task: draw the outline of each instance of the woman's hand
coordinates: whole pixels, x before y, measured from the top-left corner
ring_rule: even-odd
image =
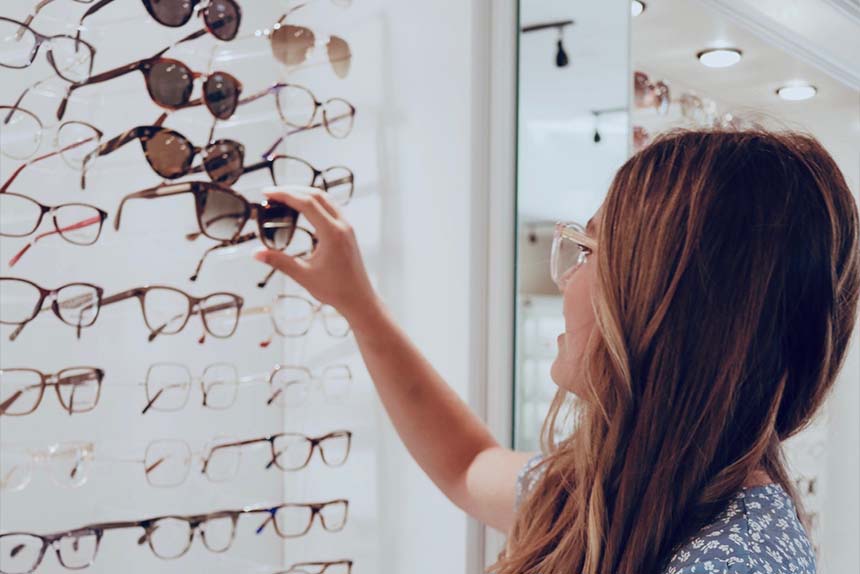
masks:
[[[268,264],[291,277],[319,301],[335,308],[351,323],[378,307],[379,303],[364,266],[353,230],[340,211],[321,190],[308,187],[286,186],[279,188],[272,188],[264,193],[269,200],[286,204],[300,212],[313,226],[318,243],[312,255],[305,259],[294,258],[280,251],[264,249],[255,254],[255,259]]]

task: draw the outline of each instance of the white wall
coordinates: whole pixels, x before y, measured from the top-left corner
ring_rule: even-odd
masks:
[[[485,3],[361,0],[342,13],[328,2],[314,2],[302,19],[323,34],[335,32],[350,41],[354,57],[350,78],[336,82],[327,71],[311,70],[289,78],[308,85],[319,97],[344,96],[357,106],[356,128],[349,139],[338,142],[310,133],[287,143],[283,148],[320,166],[344,163],[356,172],[356,199],[346,211],[356,227],[371,272],[388,304],[418,345],[463,397],[470,389],[472,276],[479,274],[470,244],[474,212],[471,183],[476,176],[475,145],[487,144],[473,127],[475,79],[487,62],[475,62],[475,6]],[[162,343],[164,352],[178,357],[237,356],[243,373],[268,369],[275,361],[299,357],[312,363],[335,356],[349,360],[359,374],[348,407],[325,411],[326,421],[314,421],[310,415],[271,421],[268,429],[318,430],[345,422],[357,435],[348,467],[279,485],[267,482],[268,493],[251,486],[231,490],[232,501],[218,500],[220,506],[282,496],[306,495],[347,493],[352,499],[350,522],[342,535],[315,533],[313,539],[285,545],[286,561],[324,558],[305,553],[315,551],[355,556],[357,572],[465,572],[467,519],[435,489],[409,457],[392,430],[350,343],[321,347],[313,340],[260,351],[255,343],[267,334],[265,319],[246,324],[245,338],[207,344],[205,354],[197,350],[195,330]],[[171,281],[197,293],[215,285],[235,286],[255,304],[266,303],[280,288],[259,292],[251,285],[263,268],[246,258],[254,248],[236,250],[210,261],[209,278],[191,286],[184,279],[191,256],[174,231],[193,227],[189,202],[164,200],[163,207],[140,206],[124,220],[120,235],[106,229],[102,244],[80,249],[57,243],[14,271],[49,285],[81,273],[113,290],[144,282]],[[144,516],[152,508],[140,492],[120,483],[111,486],[123,502],[97,502],[108,491],[88,490],[79,501],[93,511],[50,506],[56,522],[43,520],[50,509],[38,500],[45,490],[31,490],[39,514],[25,517],[23,506],[9,504],[3,495],[2,528],[44,531],[94,520]],[[91,120],[111,135],[134,125],[151,122],[159,113],[142,92],[143,83],[138,74],[94,90],[70,107],[70,116]],[[137,311],[131,303],[109,310],[83,338],[92,361],[102,360],[108,347],[136,360],[124,380],[132,380],[150,356],[138,350],[145,342]],[[146,55],[177,36],[152,23],[142,11],[117,7],[101,21],[122,23],[110,39],[112,48],[100,50],[97,71]],[[156,183],[135,143],[101,162],[86,199],[102,201],[112,214],[120,195]],[[3,340],[3,367],[24,362],[46,364],[39,334],[56,333],[56,349],[69,350],[71,362],[79,347],[67,347],[74,333],[48,316],[29,326],[15,348]],[[250,142],[248,156],[255,157],[278,130],[262,100],[219,127],[216,136]],[[238,42],[219,52],[218,66],[236,74],[249,92],[271,83],[278,72],[258,59],[266,51],[243,53]],[[81,197],[69,172],[34,170],[33,177],[20,185],[43,201]],[[16,421],[15,435],[4,419],[3,440],[15,441],[40,421],[43,442],[66,436],[76,423],[49,406],[42,418]],[[99,406],[106,418],[80,430],[105,440],[102,430],[119,439],[127,425],[139,425],[132,413],[120,414],[113,399]],[[247,561],[244,552],[232,552],[217,561],[222,568],[270,572],[280,548],[270,532],[267,546],[274,554]],[[162,501],[161,510],[208,510],[214,502],[201,498],[206,485],[199,483]],[[106,540],[93,573],[117,566],[108,553],[134,560],[146,554],[125,537]],[[247,30],[270,19],[288,2],[246,2]],[[205,139],[204,111],[197,115],[178,115],[167,122],[198,142]],[[212,43],[177,52],[196,69],[206,69]],[[244,435],[258,431],[256,408],[230,420],[232,431]],[[160,223],[158,245],[144,245],[133,230],[143,227],[148,215]],[[63,29],[63,14],[58,10],[37,29]],[[225,423],[223,418],[193,424],[202,434]],[[181,435],[185,432],[171,417],[158,430]],[[90,258],[98,252],[110,258],[96,274]],[[259,197],[254,181],[236,187],[255,199]],[[210,568],[216,559],[202,551],[199,566]],[[4,88],[4,101],[14,98],[17,82]],[[53,106],[43,102],[39,115],[49,119]],[[154,428],[141,426],[138,439],[145,440]],[[56,356],[45,369],[65,365]],[[161,562],[142,561],[140,567],[163,566]],[[3,176],[15,167],[3,161]],[[172,564],[184,569],[197,561]],[[55,195],[41,188],[60,187]]]

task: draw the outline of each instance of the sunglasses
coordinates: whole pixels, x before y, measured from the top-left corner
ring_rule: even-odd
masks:
[[[244,158],[244,146],[238,142],[229,139],[217,140],[202,147],[194,146],[184,135],[161,125],[167,115],[162,115],[154,125],[137,126],[102,144],[86,156],[82,162],[81,187],[86,188],[86,174],[88,166],[97,158],[112,153],[132,141],[139,140],[148,163],[159,176],[171,180],[199,171],[192,167],[192,162],[198,154],[202,156],[202,168],[213,181],[227,185],[233,183],[242,173]]]
[[[272,202],[252,203],[233,190],[210,182],[185,182],[151,188],[127,195],[120,203],[114,223],[115,229],[119,229],[123,207],[129,199],[153,199],[189,193],[194,195],[197,221],[200,232],[188,234],[186,238],[192,241],[203,235],[220,243],[208,249],[201,258],[190,281],[196,280],[208,255],[213,251],[258,239],[269,249],[286,250],[292,257],[307,257],[315,248],[317,241],[310,231],[297,226],[298,212],[282,203]],[[258,231],[242,235],[242,229],[250,219],[256,219]],[[271,270],[260,284],[264,287],[274,274]]]
[[[670,87],[663,81],[652,82],[647,74],[639,71],[634,72],[634,101],[637,108],[655,108],[660,115],[667,115],[671,101]]]
[[[200,297],[194,297],[179,289],[160,285],[134,288],[108,297],[103,296],[103,288],[87,283],[70,283],[54,289],[46,289],[28,280],[11,277],[0,277],[0,289],[4,294],[0,311],[0,324],[18,325],[8,339],[13,342],[25,327],[41,313],[50,310],[64,323],[76,328],[76,335],[80,338],[82,328],[92,326],[98,317],[102,307],[132,298],[138,299],[145,323],[150,332],[148,338],[150,342],[159,336],[179,333],[187,324],[192,315],[200,315],[204,331],[198,342],[205,343],[205,332],[217,338],[228,338],[235,332],[243,303],[243,298],[233,293],[219,292]],[[48,300],[51,306],[44,306]]]
[[[56,234],[69,243],[86,246],[94,244],[99,238],[107,213],[97,207],[82,203],[68,203],[51,206],[44,205],[26,196],[9,192],[0,194],[0,237],[26,237],[33,234],[40,226],[46,214],[50,215],[54,229],[37,235],[9,260],[9,268],[13,267],[33,245],[41,239]]]
[[[181,42],[199,37],[208,32],[218,39],[224,41],[229,41],[235,38],[241,21],[241,10],[238,4],[233,0],[141,0],[144,6],[151,17],[161,24],[167,27],[181,27],[189,21],[196,10],[203,19],[205,28],[185,38]],[[87,10],[80,19],[79,26],[83,24],[84,20],[115,0],[99,0],[96,4]]]
[[[0,369],[0,415],[13,416],[21,416],[30,414],[38,408],[48,387],[54,387],[58,401],[69,414],[89,412],[97,405],[104,376],[104,370],[92,367],[69,367],[52,374],[47,374],[35,369],[22,368]]]
[[[269,29],[265,29],[261,33],[269,38],[273,57],[287,67],[298,67],[305,63],[318,46],[317,40],[313,31],[309,28],[285,23],[287,16],[293,11],[304,5],[300,5],[293,10],[281,16],[277,22]],[[351,63],[351,51],[349,45],[343,38],[331,34],[325,44],[327,57],[333,71],[337,77],[344,78],[349,74]]]
[[[69,99],[74,91],[86,86],[104,82],[138,71],[143,74],[148,93],[153,102],[165,109],[174,110],[197,105],[204,105],[216,119],[226,119],[232,116],[238,103],[242,85],[236,78],[225,72],[218,71],[205,75],[193,71],[181,61],[162,57],[169,47],[153,56],[92,76],[86,80],[69,86],[57,110],[57,119],[63,119]],[[203,78],[202,97],[195,100],[191,99],[195,79]]]
[[[43,44],[47,46],[47,59],[58,76],[67,81],[77,83],[85,81],[92,73],[93,61],[96,50],[92,45],[71,35],[61,34],[49,36],[37,32],[27,24],[10,18],[0,17],[0,66],[16,69],[26,68],[33,64],[38,53]]]

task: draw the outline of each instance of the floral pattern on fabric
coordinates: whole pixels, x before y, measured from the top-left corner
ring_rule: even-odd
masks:
[[[673,555],[663,574],[816,574],[816,561],[812,545],[803,526],[797,518],[795,505],[785,490],[776,483],[762,486],[743,488],[731,498],[727,507],[709,524]],[[542,469],[530,473],[541,461],[541,455],[530,458],[519,474],[516,487],[516,505],[518,506],[540,477]]]

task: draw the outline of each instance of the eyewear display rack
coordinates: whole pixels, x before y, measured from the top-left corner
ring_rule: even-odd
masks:
[[[70,211],[65,220],[46,210],[39,228],[28,236],[0,238],[0,276],[24,279],[48,290],[80,282],[96,286],[95,292],[79,286],[45,296],[43,307],[23,329],[7,324],[0,326],[0,533],[31,533],[41,539],[0,539],[0,572],[67,572],[71,567],[90,572],[220,572],[334,574],[377,570],[375,472],[378,463],[370,436],[375,432],[373,390],[345,322],[330,308],[319,308],[299,286],[280,274],[258,288],[268,269],[251,258],[259,239],[211,251],[195,282],[188,279],[199,258],[218,242],[201,235],[191,193],[131,203],[124,207],[121,229],[113,224],[123,196],[148,188],[211,180],[212,171],[200,169],[208,145],[228,139],[243,145],[245,167],[275,153],[299,158],[321,173],[305,183],[296,162],[248,172],[227,186],[253,204],[263,201],[262,189],[274,182],[323,186],[326,175],[343,185],[346,171],[324,172],[330,165],[351,168],[359,117],[349,100],[355,68],[348,43],[349,2],[237,1],[242,20],[233,40],[217,40],[207,14],[195,14],[181,27],[157,23],[148,1],[118,0],[85,19],[79,38],[93,47],[91,77],[160,52],[195,72],[191,104],[214,73],[225,72],[240,82],[244,95],[265,94],[240,103],[231,117],[214,122],[212,109],[223,103],[224,86],[207,105],[171,110],[159,105],[144,77],[136,72],[72,90],[60,122],[56,112],[69,87],[70,66],[79,66],[85,44],[52,43],[51,34],[75,36],[80,18],[93,3],[62,0],[45,5],[28,25],[46,38],[31,66],[2,69],[1,105],[7,105],[8,121],[0,125],[0,141],[13,152],[0,157],[0,179],[11,182],[0,194],[3,224],[8,229],[32,217],[33,204],[2,195],[18,194],[46,206],[83,203],[102,211],[101,233],[92,242],[92,212]],[[158,125],[179,133],[199,149],[186,175],[171,180],[153,170],[155,161],[169,161],[186,151],[171,133],[146,158],[137,140],[108,150],[111,140],[135,127]],[[6,281],[0,288],[4,324],[22,313],[30,298],[26,287]],[[318,102],[314,124],[296,130],[305,101],[299,90],[270,89],[277,85],[298,84]],[[350,215],[358,230],[369,211],[349,171]],[[23,24],[37,3],[17,2],[0,7],[1,16]],[[301,32],[281,39],[300,43],[275,47],[273,33],[293,23],[316,34],[311,40]],[[31,369],[45,374],[41,390],[25,383],[37,374],[14,369]],[[7,53],[18,53],[6,26],[0,35]],[[174,287],[192,298],[189,310],[182,311],[183,296],[153,286]],[[22,400],[43,391],[38,406],[28,413]],[[229,1],[217,0],[195,8],[222,9]],[[215,172],[232,159],[214,154]],[[110,302],[111,295],[131,291],[128,300]],[[204,298],[213,293],[230,293],[241,305],[227,298]],[[176,42],[199,30],[209,30],[188,42]],[[167,65],[163,80],[182,71]],[[82,163],[86,163],[86,189],[81,190]],[[42,129],[25,123],[35,116]],[[312,231],[303,217],[297,224]]]

